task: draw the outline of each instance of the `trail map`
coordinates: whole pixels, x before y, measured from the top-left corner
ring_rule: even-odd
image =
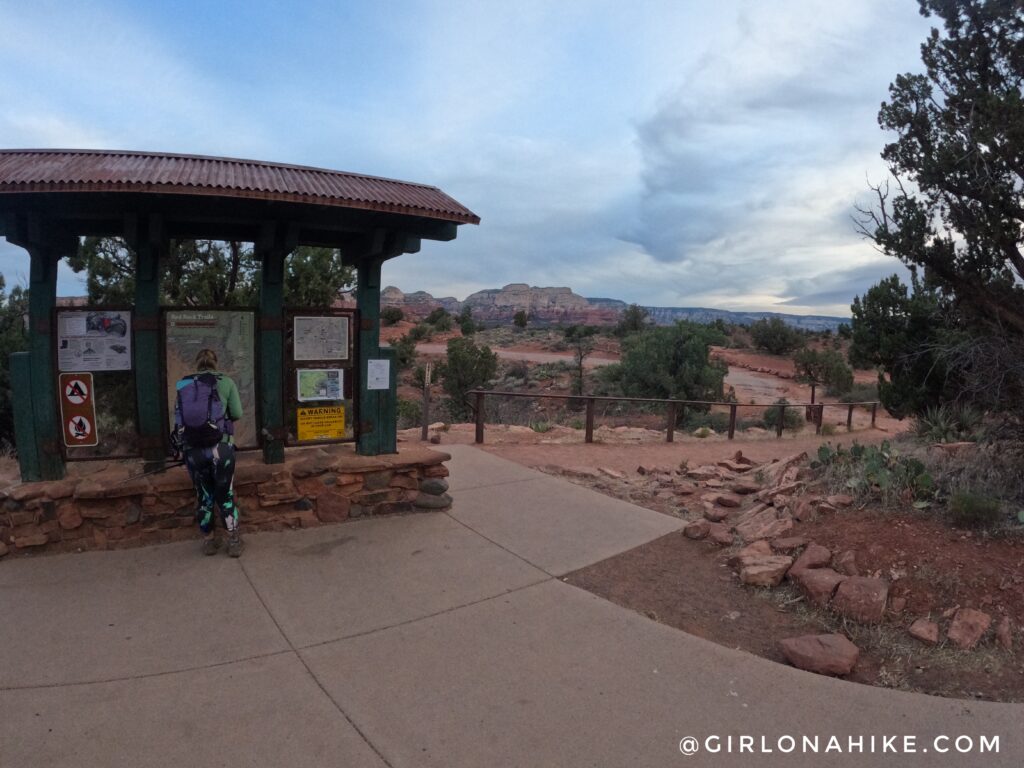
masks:
[[[165,323],[168,414],[173,419],[176,392],[175,385],[179,379],[195,372],[195,358],[200,349],[209,348],[217,354],[220,372],[230,376],[238,386],[244,417],[234,424],[236,444],[241,447],[254,447],[258,445],[258,435],[256,423],[254,313],[247,311],[215,310],[172,310],[166,312]]]

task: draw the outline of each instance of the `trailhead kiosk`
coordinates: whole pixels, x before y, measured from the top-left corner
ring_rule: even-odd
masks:
[[[190,370],[197,350],[212,347],[248,402],[236,436],[240,448],[261,449],[264,464],[283,463],[285,446],[354,442],[358,455],[375,456],[396,452],[395,366],[391,353],[379,346],[381,266],[385,260],[419,250],[422,239],[452,241],[459,225],[480,223],[476,215],[436,187],[315,168],[216,157],[89,150],[0,150],[0,235],[29,251],[29,350],[10,358],[16,438],[22,481],[60,480],[68,460],[140,457],[157,467],[166,455],[174,381]],[[161,269],[171,241],[191,239],[251,242],[260,266],[256,308],[162,307],[160,301]],[[121,236],[134,254],[134,301],[123,306],[56,306],[57,266],[61,259],[76,253],[82,236]],[[358,273],[355,309],[311,309],[284,306],[284,270],[288,254],[300,245],[332,248]],[[116,455],[90,453],[101,435],[95,405],[100,379],[118,372],[131,376],[124,398],[134,405],[136,433]]]

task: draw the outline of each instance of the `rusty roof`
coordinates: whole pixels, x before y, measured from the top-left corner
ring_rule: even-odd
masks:
[[[240,197],[388,212],[453,222],[479,224],[478,216],[436,187],[414,183],[318,168],[239,159],[179,154],[105,150],[21,149],[0,149],[0,193],[65,192],[131,192]]]

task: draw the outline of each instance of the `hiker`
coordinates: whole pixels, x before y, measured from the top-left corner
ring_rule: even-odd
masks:
[[[196,358],[196,373],[184,377],[176,383],[175,428],[172,443],[182,452],[197,495],[197,520],[205,537],[201,548],[205,555],[214,555],[222,545],[215,531],[214,506],[218,507],[221,519],[228,536],[227,551],[231,557],[240,557],[243,544],[239,532],[239,512],[234,500],[233,479],[235,464],[235,449],[233,437],[233,422],[242,417],[242,411],[238,388],[231,378],[217,371],[218,359],[213,349],[201,349]]]

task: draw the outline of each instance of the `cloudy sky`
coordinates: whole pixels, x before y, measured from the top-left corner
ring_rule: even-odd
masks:
[[[387,264],[384,283],[462,298],[471,291],[513,282],[570,286],[580,293],[655,305],[848,314],[850,299],[899,265],[875,252],[852,230],[852,206],[885,171],[877,155],[886,139],[876,124],[877,110],[895,73],[920,69],[919,46],[931,24],[918,14],[916,0],[759,0],[634,0],[409,0],[104,2],[0,0],[0,146],[111,148],[225,155],[336,168],[436,184],[481,215],[481,227],[463,226],[454,243],[425,243],[421,252]],[[0,270],[10,283],[25,279],[25,253],[0,240]],[[75,275],[61,276],[61,294],[83,293]]]

